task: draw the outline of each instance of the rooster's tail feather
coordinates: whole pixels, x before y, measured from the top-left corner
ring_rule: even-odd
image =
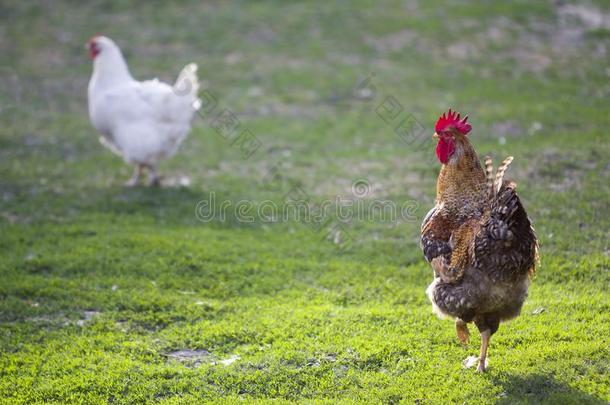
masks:
[[[507,156],[497,170],[495,180],[493,186],[493,195],[497,195],[500,191],[502,187],[504,175],[506,170],[513,160],[513,156]]]
[[[486,185],[487,193],[489,198],[493,197],[494,194],[493,191],[494,178],[493,173],[493,162],[490,156],[486,156],[485,159],[485,167],[486,181]]]

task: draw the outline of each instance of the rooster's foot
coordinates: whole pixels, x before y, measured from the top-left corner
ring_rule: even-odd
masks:
[[[465,359],[462,361],[463,368],[471,368],[477,364],[479,360],[478,356],[469,356]]]
[[[486,358],[484,366],[483,364],[478,356],[470,356],[465,359],[462,361],[463,368],[471,368],[477,365],[477,372],[485,372],[487,367],[487,360]]]
[[[467,323],[462,320],[458,318],[455,323],[456,329],[456,331],[458,338],[463,345],[468,345],[469,341],[469,338],[470,334],[467,325]]]

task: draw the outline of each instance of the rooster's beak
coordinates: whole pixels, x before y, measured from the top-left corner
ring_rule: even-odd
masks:
[[[439,137],[439,135],[435,132],[432,136],[433,139],[438,139]]]

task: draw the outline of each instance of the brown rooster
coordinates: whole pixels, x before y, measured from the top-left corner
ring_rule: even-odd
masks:
[[[494,179],[492,160],[486,157],[484,170],[474,149],[467,136],[471,129],[466,116],[460,121],[460,115],[450,111],[442,115],[436,123],[434,137],[438,139],[436,154],[442,165],[437,182],[436,204],[425,217],[421,229],[421,244],[425,257],[431,264],[434,271],[434,279],[426,291],[437,315],[454,318],[458,338],[464,344],[468,343],[469,333],[467,323],[474,321],[482,337],[478,371],[485,372],[487,350],[490,338],[497,330],[500,322],[516,317],[520,313],[537,260],[537,239],[528,217],[515,191],[516,184],[503,179],[504,173],[513,158],[507,157],[499,168]]]

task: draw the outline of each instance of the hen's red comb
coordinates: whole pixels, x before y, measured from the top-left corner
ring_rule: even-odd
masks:
[[[96,39],[102,35],[98,33],[93,36],[87,41],[87,45],[90,45],[95,42]]]
[[[464,135],[468,134],[472,128],[470,124],[467,122],[468,116],[465,116],[460,122],[460,114],[453,111],[449,109],[448,113],[444,113],[439,118],[435,126],[435,132],[440,133],[452,129],[454,129]]]

